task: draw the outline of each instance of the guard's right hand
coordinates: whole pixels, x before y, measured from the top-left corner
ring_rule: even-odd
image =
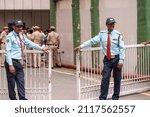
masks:
[[[9,68],[10,73],[13,73],[11,74],[15,73],[15,69],[13,65],[10,65]]]
[[[47,47],[46,47],[42,49],[45,53],[48,53],[49,48]]]
[[[80,51],[80,47],[77,47],[73,50],[76,51]]]

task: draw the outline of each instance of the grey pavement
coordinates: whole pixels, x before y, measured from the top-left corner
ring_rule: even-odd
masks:
[[[76,81],[75,76],[71,75],[67,75],[62,73],[58,73],[53,71],[52,74],[53,72],[52,79],[52,99],[58,100],[62,99],[63,100],[73,100],[77,99],[76,86]]]

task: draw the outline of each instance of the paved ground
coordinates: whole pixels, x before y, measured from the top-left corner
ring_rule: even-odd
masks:
[[[51,72],[53,73],[52,78],[52,99],[57,99],[55,100],[59,99],[57,100],[62,99],[66,100],[69,99],[73,100],[77,99],[76,86],[76,80],[74,75],[69,74],[59,73],[55,71]]]
[[[130,95],[120,97],[120,100],[150,100],[150,91],[144,91],[146,92],[138,93],[137,93]]]

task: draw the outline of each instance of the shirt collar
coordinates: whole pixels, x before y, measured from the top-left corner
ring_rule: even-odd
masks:
[[[109,33],[112,34],[114,33],[114,29],[112,32]],[[108,30],[105,31],[108,33]]]
[[[13,33],[15,36],[19,36],[18,35],[13,29]],[[21,31],[19,34],[20,36]]]

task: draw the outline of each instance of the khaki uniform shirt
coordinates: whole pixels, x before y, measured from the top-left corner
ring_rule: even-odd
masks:
[[[43,42],[43,37],[42,33],[38,32],[40,31],[36,31],[32,33],[31,40],[33,40],[33,42],[41,46]]]
[[[59,46],[60,41],[59,38],[59,34],[53,31],[49,33],[47,37],[46,45],[52,45]]]
[[[1,41],[0,39],[1,44],[5,44],[6,43],[6,39],[7,33],[4,31],[3,31],[0,36]]]

